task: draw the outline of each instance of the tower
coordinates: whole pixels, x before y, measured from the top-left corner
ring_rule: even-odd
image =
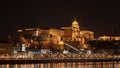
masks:
[[[79,24],[75,18],[74,21],[72,23],[72,40],[75,41],[80,35],[80,31]]]
[[[22,46],[21,51],[25,52],[26,50],[25,44],[23,42]]]
[[[76,31],[81,29],[79,29],[79,24],[75,18],[74,21],[72,23],[72,29]]]

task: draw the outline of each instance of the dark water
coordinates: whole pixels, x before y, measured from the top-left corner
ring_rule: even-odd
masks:
[[[0,68],[120,68],[120,62],[71,62],[67,63],[47,63],[33,64],[2,64],[1,63]]]

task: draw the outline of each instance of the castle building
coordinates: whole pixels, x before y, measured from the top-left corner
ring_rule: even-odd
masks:
[[[22,29],[18,30],[18,32],[20,36],[20,40],[25,43],[26,47],[29,47],[33,45],[37,45],[37,47],[39,46],[41,48],[49,48],[53,47],[55,49],[63,49],[64,47],[64,42],[74,42],[72,43],[76,42],[80,42],[79,43],[81,46],[85,44],[85,41],[92,40],[94,39],[94,32],[87,30],[80,30],[80,27],[78,21],[75,19],[72,23],[70,27],[62,27],[59,29],[51,29],[53,28],[48,29],[34,28],[30,28]]]
[[[78,39],[80,36],[80,31],[79,24],[76,20],[76,18],[72,23],[71,27],[61,27],[61,29],[63,29],[65,33],[64,36],[64,41],[78,41],[80,39]]]

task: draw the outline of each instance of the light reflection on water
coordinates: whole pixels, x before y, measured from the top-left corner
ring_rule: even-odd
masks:
[[[120,68],[120,63],[118,62],[85,62],[87,63],[83,62],[84,63],[78,62],[71,62],[67,63],[48,63],[34,64],[2,64],[1,63],[0,68]]]

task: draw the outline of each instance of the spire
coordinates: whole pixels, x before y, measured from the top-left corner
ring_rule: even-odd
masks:
[[[78,18],[74,17],[74,21],[77,21],[77,19]]]

